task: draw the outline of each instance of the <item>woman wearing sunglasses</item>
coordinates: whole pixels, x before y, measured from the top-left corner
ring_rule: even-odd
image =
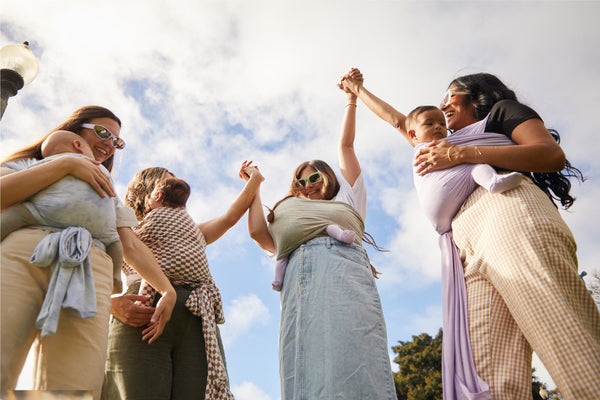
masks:
[[[584,399],[597,397],[596,390],[600,382],[600,314],[578,273],[575,240],[553,201],[557,199],[566,210],[575,200],[569,193],[571,186],[569,178],[583,179],[581,172],[570,165],[558,143],[558,133],[547,129],[538,114],[532,109],[518,102],[516,95],[494,75],[482,73],[459,77],[451,82],[440,107],[445,115],[448,128],[454,132],[486,119],[484,132],[503,133],[517,144],[506,146],[453,146],[447,141],[435,141],[423,149],[415,160],[415,168],[422,175],[464,163],[485,163],[504,170],[522,171],[526,177],[518,187],[501,195],[494,195],[479,187],[466,200],[452,222],[453,237],[463,260],[468,302],[468,322],[477,374],[489,385],[492,398],[531,399],[531,373],[532,351],[536,352],[565,398]],[[364,88],[360,71],[352,70],[346,84],[373,112],[396,128],[408,141],[404,115]],[[544,315],[546,323],[538,323],[538,315]]]
[[[83,258],[90,262],[96,301],[96,313],[94,317],[82,318],[72,309],[62,308],[56,333],[40,339],[36,321],[46,294],[58,284],[52,270],[63,267],[42,268],[30,262],[30,258],[38,249],[38,244],[46,243],[53,232],[52,226],[42,229],[24,228],[12,233],[1,242],[1,316],[2,320],[1,343],[1,390],[14,389],[29,350],[36,337],[38,346],[35,376],[36,390],[92,390],[95,399],[99,398],[103,377],[113,285],[112,261],[103,249],[94,244],[89,247],[89,256]],[[118,136],[120,129],[120,120],[110,110],[97,106],[87,106],[75,111],[67,120],[34,144],[12,154],[3,163],[11,161],[10,168],[2,165],[0,182],[2,210],[22,202],[68,175],[78,178],[90,184],[103,198],[115,195],[110,179],[99,169],[99,163],[111,171],[115,149],[122,149],[126,143]],[[146,279],[158,288],[165,296],[155,310],[149,309],[154,322],[159,321],[159,329],[149,341],[154,341],[161,333],[170,317],[176,298],[174,289],[159,268],[150,250],[139,241],[130,228],[138,223],[132,210],[127,208],[115,198],[116,224],[126,260]],[[42,158],[42,144],[51,133],[60,130],[75,132],[88,143],[95,159],[65,155],[43,164],[29,166]]]
[[[388,352],[386,329],[381,305],[367,253],[361,245],[367,206],[365,185],[359,162],[354,151],[356,96],[347,92],[347,101],[338,150],[341,174],[340,180],[327,163],[319,160],[307,161],[298,166],[293,176],[288,196],[276,204],[266,221],[258,193],[249,210],[248,226],[250,235],[260,247],[278,259],[289,256],[281,293],[281,315],[279,345],[280,375],[282,399],[397,399]],[[355,242],[345,243],[327,236],[326,227],[332,224],[355,232]]]

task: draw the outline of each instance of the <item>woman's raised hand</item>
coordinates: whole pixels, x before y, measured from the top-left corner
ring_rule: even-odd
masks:
[[[249,161],[245,160],[242,164],[239,173],[240,178],[247,182],[254,175],[255,175],[260,178],[261,183],[264,179],[257,166],[253,165],[252,166],[252,161]]]
[[[339,88],[347,93],[354,93],[352,94],[357,95],[364,81],[362,73],[356,68],[351,68],[349,72],[341,78],[341,82],[337,84]]]
[[[99,167],[100,162],[84,157],[77,157],[65,155],[66,156],[59,157],[66,163],[69,174],[90,184],[103,199],[108,194],[111,198],[116,196],[111,180]]]

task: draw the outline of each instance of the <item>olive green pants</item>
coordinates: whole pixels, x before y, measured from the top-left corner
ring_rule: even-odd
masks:
[[[126,399],[131,400],[183,400],[204,399],[208,371],[204,339],[202,328],[202,319],[192,314],[185,304],[191,289],[175,285],[177,301],[170,320],[167,324],[163,333],[156,341],[150,344],[142,340],[142,327],[137,328],[125,324],[114,317],[110,323],[109,341],[102,398],[108,400]],[[129,287],[128,292],[138,294],[139,282]],[[219,332],[217,327],[220,351],[223,355],[223,349]]]

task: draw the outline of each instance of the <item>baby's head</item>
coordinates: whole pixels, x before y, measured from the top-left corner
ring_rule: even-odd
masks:
[[[445,118],[443,113],[438,107],[432,106],[419,106],[413,110],[407,115],[405,123],[407,132],[411,139],[413,146],[415,146],[420,143],[428,142],[441,139],[447,137],[447,131]]]
[[[85,139],[75,133],[64,130],[57,130],[49,135],[43,143],[42,146],[42,155],[44,158],[50,156],[63,153],[78,153],[86,156],[94,160],[94,156],[91,148]]]
[[[185,207],[190,194],[190,186],[184,180],[176,178],[167,178],[157,184],[151,194],[147,204],[150,209],[153,210],[160,207]]]

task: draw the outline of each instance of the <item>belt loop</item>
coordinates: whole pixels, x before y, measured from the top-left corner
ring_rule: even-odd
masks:
[[[326,245],[329,250],[332,246],[332,244],[331,237],[327,236],[326,239]]]

